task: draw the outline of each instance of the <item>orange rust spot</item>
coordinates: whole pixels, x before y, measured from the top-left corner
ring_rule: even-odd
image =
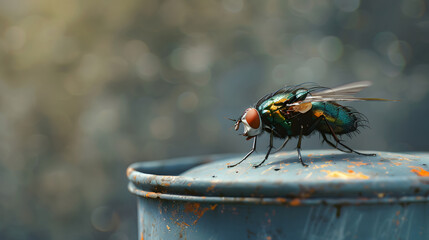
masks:
[[[170,228],[167,224],[166,227],[169,231],[170,229]]]
[[[296,198],[295,198],[291,200],[290,203],[291,206],[299,206],[301,203],[300,199]]]
[[[175,224],[179,226],[179,227],[183,229],[183,228],[191,226],[185,222],[177,222],[176,220]]]
[[[396,222],[396,226],[399,226],[400,222],[398,219]]]
[[[352,165],[349,165],[346,167],[350,168],[354,168],[356,166]]]
[[[266,239],[267,240],[272,240],[272,237],[271,236],[267,236]]]
[[[193,184],[191,182],[186,185],[189,187]]]
[[[334,171],[325,170],[321,170],[322,172],[326,172],[327,173],[327,177],[333,178],[352,179],[369,179],[370,177],[360,172],[356,173],[352,170],[348,170],[348,172]]]
[[[376,163],[379,165],[383,165],[385,163],[380,162]]]
[[[397,163],[392,163],[396,166],[399,166],[403,164],[399,162],[395,162]]]
[[[158,196],[158,194],[154,192],[150,192],[146,193],[145,197],[150,198],[157,198]]]
[[[200,203],[187,203],[185,206],[185,212],[194,212],[196,208],[198,210],[200,207]]]
[[[358,162],[352,161],[349,163],[355,164],[357,166],[369,165],[369,163]]]
[[[323,168],[327,167],[332,166],[332,164],[323,164],[318,166],[321,168]]]
[[[213,184],[206,189],[207,192],[212,191],[213,191],[214,187],[215,189],[216,184]]]
[[[424,177],[429,177],[429,171],[424,170],[422,167],[414,166],[409,166],[409,167],[414,169],[409,170],[419,176]]]
[[[170,183],[164,182],[163,183],[162,181],[161,186],[166,186],[166,187],[170,186]]]
[[[313,156],[313,154],[308,154],[308,158],[309,157]]]
[[[217,206],[217,204],[211,205],[209,207],[201,208],[201,204],[199,203],[189,203],[185,205],[185,212],[193,213],[196,217],[192,224],[195,225],[199,220],[205,213],[207,211],[210,209],[211,210],[215,210]]]
[[[135,170],[133,168],[127,168],[127,177]]]
[[[140,240],[144,240],[143,232],[142,231]]]

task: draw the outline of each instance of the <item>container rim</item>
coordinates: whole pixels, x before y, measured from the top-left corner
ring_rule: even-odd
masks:
[[[228,159],[237,155],[233,154],[220,154],[178,158],[160,161],[133,163],[127,170],[127,175],[130,182],[128,186],[129,191],[138,196],[148,198],[155,198],[178,201],[237,203],[261,204],[302,205],[327,204],[368,204],[425,202],[429,201],[429,178],[423,178],[415,176],[400,176],[393,178],[384,178],[367,180],[359,179],[345,183],[342,179],[316,181],[303,184],[278,181],[274,182],[260,180],[241,182],[182,176],[178,174],[200,165]]]

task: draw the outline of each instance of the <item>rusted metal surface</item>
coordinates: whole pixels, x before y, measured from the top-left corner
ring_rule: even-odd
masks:
[[[241,156],[222,155],[176,159],[164,161],[137,163],[130,166],[126,173],[130,181],[129,190],[138,196],[139,222],[139,237],[149,239],[426,239],[429,235],[429,153],[406,154],[379,152],[375,158],[350,154],[344,154],[333,151],[304,151],[303,155],[311,165],[307,168],[302,167],[294,151],[279,153],[271,156],[265,165],[256,169],[251,166],[264,157],[260,155],[252,156],[244,163],[234,168],[227,168],[228,163],[235,163]]]

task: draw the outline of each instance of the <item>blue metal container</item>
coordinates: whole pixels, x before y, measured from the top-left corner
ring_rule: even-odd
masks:
[[[138,196],[138,215],[139,239],[222,239],[262,239],[266,240],[285,239],[429,239],[429,153],[406,154],[383,152],[378,152],[376,157],[369,157],[332,151],[303,151],[304,160],[311,165],[305,169],[299,162],[295,151],[274,154],[267,160],[266,164],[256,169],[251,167],[263,159],[264,155],[253,155],[246,161],[234,168],[227,168],[227,164],[239,161],[243,155],[224,155],[184,158],[161,161],[135,163],[128,168],[127,174],[130,181],[129,190]]]

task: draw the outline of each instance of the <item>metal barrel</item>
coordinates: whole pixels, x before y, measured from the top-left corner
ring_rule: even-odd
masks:
[[[181,158],[162,161],[144,162],[132,164],[127,170],[129,181],[129,190],[138,197],[138,217],[139,239],[235,239],[262,239],[266,240],[287,239],[429,239],[429,153],[416,153],[408,154],[385,152],[377,152],[377,156],[365,156],[329,151],[303,151],[303,158],[310,165],[306,169],[299,162],[295,151],[273,154],[259,169],[252,166],[263,159],[264,155],[254,155],[233,169],[226,166],[240,160],[242,155],[217,155]]]

